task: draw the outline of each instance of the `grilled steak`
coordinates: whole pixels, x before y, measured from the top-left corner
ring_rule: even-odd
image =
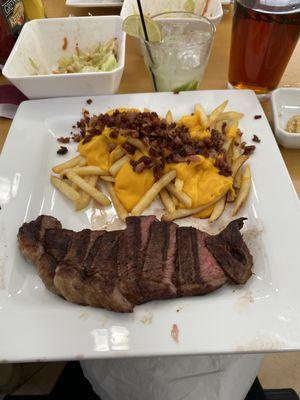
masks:
[[[193,228],[187,227],[182,227],[177,229],[177,260],[178,282],[178,293],[182,296],[191,296],[204,294],[215,290],[221,286],[227,281],[224,273],[213,256],[206,247],[205,240],[206,234]]]
[[[55,218],[50,216],[46,216],[42,215],[35,220],[28,223],[24,223],[20,228],[18,234],[18,240],[22,250],[22,253],[27,260],[33,263],[36,263],[43,251],[42,245],[42,241],[46,230],[52,228],[61,229],[61,223]]]
[[[23,224],[18,233],[18,240],[21,251],[26,258],[37,266],[39,275],[48,289],[74,303],[99,307],[118,312],[132,312],[135,305],[158,299],[199,295],[211,292],[223,285],[228,279],[235,283],[245,283],[251,275],[252,257],[240,233],[244,218],[233,221],[218,235],[212,236],[190,227],[179,227],[171,222],[158,222],[154,216],[127,218],[127,230],[109,232],[85,230],[78,232],[62,229],[59,221],[52,217],[40,216],[37,220]]]
[[[84,304],[83,290],[82,289],[83,283],[81,278],[81,274],[83,267],[83,263],[91,248],[95,240],[105,232],[103,231],[96,231],[94,232],[88,229],[86,229],[80,232],[72,232],[72,237],[67,251],[64,258],[58,263],[55,273],[54,284],[57,289],[62,296],[69,301],[80,304]],[[48,250],[48,247],[44,247]]]
[[[19,230],[18,235],[18,242],[24,256],[27,260],[37,265],[38,274],[49,291],[59,294],[53,284],[54,275],[57,263],[55,258],[50,254],[44,254],[43,240],[45,233],[49,229],[53,228],[61,230],[61,223],[56,219],[54,217],[41,215],[36,220],[29,223],[24,223]]]
[[[176,282],[175,260],[176,252],[176,233],[177,225],[171,222],[153,222],[150,227],[150,235],[145,257],[143,269],[140,284],[143,295],[145,300],[164,299],[175,297],[177,293]]]
[[[120,292],[118,280],[117,255],[118,247],[118,242],[123,233],[122,231],[114,231],[112,232],[106,232],[105,234],[98,238],[88,256],[83,264],[83,268],[85,279],[85,283],[84,293],[85,303],[93,306],[105,308],[109,310],[121,312],[132,312],[134,305],[129,302]]]
[[[240,234],[240,230],[243,226],[245,218],[240,218],[233,221],[221,232],[217,235],[213,236],[207,236],[205,241],[208,248],[214,256],[227,276],[236,284],[245,284],[252,274],[253,259],[247,246],[243,239],[242,235]]]
[[[150,224],[157,219],[153,216],[146,216],[144,217],[129,217],[126,219],[127,227],[119,241],[117,263],[118,261],[118,272],[121,292],[128,300],[134,304],[140,304],[144,302],[144,298],[141,292],[139,284],[143,267],[145,255],[145,250],[148,242],[150,231]]]

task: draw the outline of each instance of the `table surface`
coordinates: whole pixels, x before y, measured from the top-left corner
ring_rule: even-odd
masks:
[[[227,86],[227,74],[228,70],[230,38],[232,14],[230,8],[224,8],[224,16],[217,28],[212,51],[201,88],[204,89],[225,89]],[[126,58],[126,64],[120,87],[120,93],[124,93],[147,92],[152,91],[151,82],[142,58],[138,53],[134,40],[128,37],[127,41]],[[65,0],[44,0],[46,11],[48,17],[61,17],[71,15],[86,15],[90,13],[94,15],[119,14],[121,8],[73,8],[65,6]],[[295,86],[300,87],[300,41],[292,57],[279,86]],[[286,164],[298,194],[300,194],[300,150],[291,150],[281,148],[281,152]],[[11,122],[11,121],[0,117],[0,152],[5,141]],[[272,118],[269,101],[265,101],[263,107],[272,126]],[[4,77],[0,74],[0,85],[7,83]]]

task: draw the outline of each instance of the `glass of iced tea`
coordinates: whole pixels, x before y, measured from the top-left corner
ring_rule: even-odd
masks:
[[[299,38],[300,32],[300,0],[235,0],[231,42],[229,73],[229,83],[232,87],[242,89],[253,89],[257,94],[266,93],[276,88],[283,74]]]

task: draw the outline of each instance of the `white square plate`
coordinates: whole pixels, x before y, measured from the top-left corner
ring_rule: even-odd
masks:
[[[229,99],[228,109],[245,113],[240,125],[249,143],[254,133],[262,139],[250,161],[253,177],[251,196],[241,214],[249,217],[244,230],[245,238],[254,257],[254,275],[244,287],[226,285],[221,289],[206,296],[153,302],[137,307],[132,315],[122,315],[69,303],[47,291],[32,265],[25,262],[18,249],[16,237],[18,229],[24,221],[35,219],[40,213],[56,216],[65,228],[78,229],[107,225],[111,229],[116,229],[113,210],[90,209],[76,214],[69,203],[51,187],[49,180],[51,167],[63,160],[55,154],[58,147],[56,138],[67,134],[81,115],[82,107],[86,106],[86,98],[64,98],[23,102],[13,122],[0,159],[0,275],[1,279],[0,288],[0,361],[26,361],[159,355],[258,352],[300,349],[300,301],[299,297],[300,263],[299,251],[300,223],[299,201],[266,118],[254,93],[250,91],[226,91],[183,92],[178,95],[171,93],[149,93],[96,97],[89,108],[92,113],[99,113],[115,107],[147,107],[163,115],[171,108],[176,118],[192,112],[194,104],[200,101],[208,113],[225,99]],[[205,221],[189,218],[184,222],[213,232],[228,222],[228,216],[223,216],[219,224],[210,229]],[[171,334],[173,323],[179,328],[179,343],[173,340]],[[75,149],[75,145],[65,158],[71,157]],[[151,210],[159,212],[158,202]],[[255,114],[262,114],[262,119],[254,119]]]
[[[107,7],[122,6],[123,2],[123,0],[66,0],[66,5],[72,7]]]

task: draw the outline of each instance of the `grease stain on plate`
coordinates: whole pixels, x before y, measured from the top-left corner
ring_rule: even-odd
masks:
[[[90,316],[91,315],[87,312],[84,312],[79,315],[79,319],[83,320],[83,321],[87,320]]]
[[[105,316],[103,316],[100,320],[100,326],[103,328],[105,328],[108,322],[109,322],[109,318]]]
[[[146,325],[150,325],[152,323],[153,315],[151,312],[147,312],[140,321],[142,323]]]
[[[247,352],[268,351],[277,350],[281,348],[287,348],[288,345],[289,344],[277,336],[273,334],[265,333],[242,345],[237,345],[235,349],[238,352]]]
[[[177,325],[178,324],[173,324],[171,332],[171,336],[174,341],[178,344],[179,342],[179,329]]]
[[[251,291],[250,290],[246,290],[242,296],[238,298],[236,302],[234,303],[233,307],[236,311],[241,312],[242,312],[246,311],[247,307],[255,301]]]

